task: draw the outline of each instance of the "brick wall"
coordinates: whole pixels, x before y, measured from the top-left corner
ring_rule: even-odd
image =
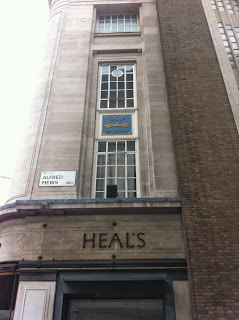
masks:
[[[224,84],[203,9],[200,0],[158,0],[159,19],[167,82],[174,143],[182,203],[182,210],[188,259],[190,284],[193,303],[194,319],[239,319],[239,193],[239,140]]]

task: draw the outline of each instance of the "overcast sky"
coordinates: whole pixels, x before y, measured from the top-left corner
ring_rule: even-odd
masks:
[[[48,4],[48,0],[9,0],[1,2],[0,21],[0,39],[1,43],[0,58],[1,81],[0,92],[1,101],[0,108],[0,205],[2,205],[7,197],[7,190],[10,180],[1,177],[12,177],[17,155],[17,150],[24,131],[24,124],[29,113],[29,107],[34,88],[35,80],[39,71],[39,63],[43,54],[44,40],[46,36],[49,11]]]

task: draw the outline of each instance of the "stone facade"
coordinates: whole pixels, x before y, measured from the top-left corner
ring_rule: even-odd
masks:
[[[216,12],[206,0],[149,1],[145,0],[104,1],[58,0],[50,2],[50,13],[48,42],[30,120],[7,203],[0,210],[0,285],[10,276],[13,284],[9,308],[4,314],[14,316],[14,320],[29,320],[34,313],[36,319],[78,319],[82,299],[88,299],[89,305],[102,299],[158,299],[163,307],[163,320],[213,319],[226,320],[238,318],[238,239],[237,233],[239,148],[238,131],[238,80],[239,68],[236,61],[233,70],[222,45],[217,24],[219,17],[226,27],[230,21],[236,33],[238,17],[225,6],[225,14]],[[125,167],[124,175],[133,168],[137,177],[136,197],[131,198],[127,192],[125,197],[111,198],[99,197],[97,179],[101,179],[96,171],[97,152],[104,152],[108,165],[104,183],[122,165],[117,158],[117,165],[114,169],[108,154],[115,156],[116,151],[98,151],[99,142],[106,148],[105,141],[119,147],[118,141],[134,142],[135,166]],[[135,86],[135,108],[104,110],[98,105],[102,93],[100,73],[101,67],[109,65],[132,65],[133,79],[128,86]],[[134,125],[129,136],[102,137],[103,115],[107,113],[111,115],[130,115]],[[126,15],[137,15],[138,29],[133,32],[98,32],[99,16],[121,16]],[[44,171],[45,179],[69,171],[77,173],[75,182],[64,186],[40,185],[41,175]],[[120,168],[114,181],[119,186],[120,182]],[[18,285],[15,313],[13,309]],[[100,162],[100,175],[104,167]],[[118,78],[115,83],[120,86]]]

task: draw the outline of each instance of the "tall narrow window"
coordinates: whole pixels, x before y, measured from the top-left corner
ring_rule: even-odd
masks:
[[[104,65],[100,67],[100,80],[101,78],[100,100],[99,102],[100,108],[135,108],[134,99],[134,67],[131,63],[126,65]]]
[[[236,67],[236,62],[233,56],[232,51],[233,50],[237,58],[239,56],[239,52],[237,44],[235,39],[234,34],[230,25],[226,25],[226,33],[222,23],[219,22],[218,25],[222,38],[226,52],[232,68],[235,69]],[[228,40],[230,40],[231,46],[230,45]],[[231,48],[232,46],[232,50]]]
[[[96,111],[95,155],[95,163],[92,193],[94,198],[105,198],[108,196],[107,191],[111,186],[118,191],[115,197],[124,198],[134,198],[139,196],[138,185],[138,177],[137,173],[138,169],[138,130],[136,101],[135,72],[135,65],[131,63],[123,64],[118,63],[114,64],[103,64],[99,66],[99,80],[98,101]]]

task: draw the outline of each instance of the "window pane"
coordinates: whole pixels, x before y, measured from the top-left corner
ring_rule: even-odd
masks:
[[[105,180],[103,179],[97,179],[96,182],[96,191],[104,191]]]
[[[125,179],[117,179],[117,186],[118,190],[123,191],[121,190],[125,190]]]
[[[101,98],[103,99],[107,99],[108,97],[108,91],[101,91]]]
[[[116,155],[114,154],[108,154],[108,160],[107,164],[110,165],[115,165],[116,161]]]
[[[115,167],[113,166],[108,166],[107,169],[107,177],[115,177]]]
[[[133,73],[133,66],[131,65],[127,65],[126,68],[126,72],[129,73]]]
[[[128,166],[127,169],[127,176],[130,177],[136,177],[136,170],[135,166]]]
[[[101,100],[100,104],[100,108],[107,108],[107,100]]]
[[[96,198],[104,198],[104,192],[96,192]]]
[[[110,89],[116,90],[116,82],[111,82],[110,85]]]
[[[107,185],[115,185],[116,184],[115,179],[107,179]]]
[[[117,151],[125,151],[125,142],[124,141],[121,141],[117,142]]]
[[[116,108],[117,107],[116,102],[116,100],[110,100],[109,103],[109,108]]]
[[[117,165],[124,165],[125,163],[125,154],[117,154]]]
[[[135,151],[135,142],[133,141],[127,141],[127,150],[130,151]]]
[[[106,150],[106,142],[98,142],[98,152],[105,152]]]
[[[98,159],[97,164],[100,165],[105,165],[106,157],[105,155],[98,155]]]
[[[136,179],[127,179],[127,187],[129,191],[136,190]]]
[[[101,90],[108,90],[108,82],[105,82],[101,84]]]
[[[103,82],[108,81],[108,75],[102,75],[102,81],[105,81]]]
[[[127,90],[127,98],[133,98],[133,90]]]
[[[127,82],[126,88],[129,89],[133,89],[133,82]]]
[[[128,198],[136,198],[137,197],[136,192],[128,192]]]
[[[127,154],[127,164],[130,165],[134,165],[135,163],[135,154]]]
[[[117,169],[117,177],[125,177],[125,167],[123,166],[118,166]]]
[[[118,197],[121,198],[125,198],[125,192],[118,192]]]
[[[118,103],[118,108],[125,108],[125,100],[119,100]]]
[[[127,108],[134,108],[134,100],[132,99],[127,99]]]
[[[106,74],[109,73],[109,66],[103,66],[101,67],[102,71],[102,74]]]
[[[101,166],[97,168],[97,178],[104,178],[105,176],[105,167],[103,166]]]
[[[116,150],[116,142],[108,142],[108,152],[115,152]]]

